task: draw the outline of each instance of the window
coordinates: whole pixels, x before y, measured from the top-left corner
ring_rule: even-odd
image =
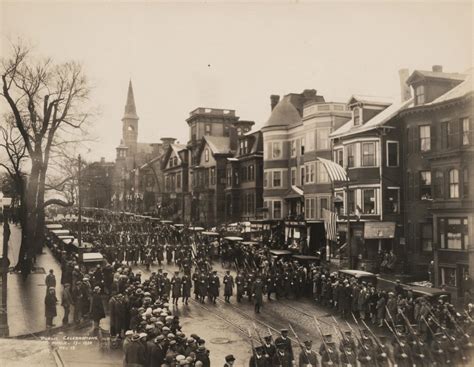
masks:
[[[367,167],[375,166],[375,143],[371,142],[369,143],[362,143],[362,166]]]
[[[176,185],[177,189],[181,189],[181,173],[177,173],[176,178]]]
[[[441,281],[442,284],[451,287],[457,287],[456,270],[456,268],[444,267],[440,267]]]
[[[324,209],[328,210],[329,208],[329,199],[326,197],[323,197],[319,198],[319,217],[321,220],[324,216],[323,215],[323,211]]]
[[[433,236],[433,227],[432,223],[422,223],[420,224],[421,244],[421,250],[425,252],[431,252],[433,248],[432,246],[433,240],[432,242]]]
[[[343,149],[337,149],[339,150],[335,150],[334,155],[334,161],[338,164],[343,167],[344,163],[343,162]]]
[[[205,135],[207,136],[211,135],[211,132],[212,128],[211,124],[205,124]]]
[[[357,107],[353,109],[353,117],[354,125],[356,126],[360,125],[361,121],[361,108],[359,107]]]
[[[304,155],[305,149],[305,137],[302,137],[300,140],[300,154],[303,155]]]
[[[228,137],[229,135],[229,127],[228,125],[224,125],[223,133],[224,137]]]
[[[472,132],[470,126],[470,119],[468,118],[463,118],[462,121],[462,143],[463,145],[467,145],[471,144],[472,140]]]
[[[191,140],[194,141],[197,139],[196,128],[196,127],[194,124],[191,128]]]
[[[320,183],[327,183],[329,182],[329,178],[328,173],[326,169],[322,163],[318,161],[317,164],[317,182]]]
[[[309,183],[313,181],[310,181],[310,169],[309,164],[306,164],[305,167],[305,174],[306,172],[305,179],[305,183]]]
[[[387,166],[390,167],[398,167],[399,163],[399,146],[398,142],[387,142]]]
[[[349,190],[347,193],[347,204],[348,210],[350,215],[355,213],[355,191],[353,190]]]
[[[264,187],[268,187],[268,172],[264,172],[263,179],[263,185]]]
[[[275,159],[281,158],[282,153],[281,146],[281,142],[273,142],[272,145],[272,158]]]
[[[305,218],[308,219],[314,219],[315,217],[316,208],[315,207],[316,203],[315,198],[306,198],[305,201]]]
[[[433,186],[434,190],[434,197],[438,199],[442,199],[444,196],[444,175],[442,171],[436,171],[435,174]]]
[[[314,183],[315,177],[315,165],[316,164],[312,163],[310,164],[309,165],[309,182]]]
[[[350,167],[354,167],[355,165],[354,146],[354,144],[350,144],[346,146],[347,156],[347,166]]]
[[[208,162],[209,160],[209,150],[207,149],[206,148],[204,153],[205,157],[205,162]]]
[[[420,171],[420,177],[419,175],[420,183],[420,199],[423,200],[430,200],[432,199],[431,186],[431,171]]]
[[[254,165],[249,165],[248,168],[248,177],[247,177],[249,181],[254,181],[255,179],[255,169]]]
[[[389,214],[396,214],[400,212],[400,205],[399,188],[391,188],[386,190],[385,207],[386,212]]]
[[[456,148],[461,143],[457,140],[459,140],[459,124],[455,121],[450,121],[443,124],[443,137],[445,140],[444,148]]]
[[[291,146],[291,157],[296,157],[296,140],[291,140],[290,144]]]
[[[317,141],[316,150],[326,150],[330,149],[330,138],[329,140],[330,129],[328,128],[320,128],[322,129],[317,129]]]
[[[430,151],[431,149],[431,129],[429,125],[422,125],[424,126],[419,126],[419,143],[420,151],[423,152]]]
[[[247,180],[247,167],[243,166],[242,168],[241,166],[241,173],[240,177],[242,182],[248,181]]]
[[[452,198],[459,198],[459,172],[457,169],[453,169],[449,171],[449,197]]]
[[[422,85],[415,87],[415,103],[416,105],[420,105],[425,103],[425,89],[423,85]]]
[[[273,201],[273,218],[276,219],[280,219],[282,216],[282,205],[281,201]]]
[[[216,183],[215,167],[211,167],[210,170],[210,183],[211,185],[215,185]]]
[[[469,196],[469,170],[467,167],[463,169],[463,196],[464,198],[468,198]]]
[[[297,182],[296,184],[296,168],[291,168],[290,175],[291,173],[291,184],[292,186],[296,186]]]
[[[363,207],[362,209],[364,214],[376,214],[375,190],[376,189],[364,189],[363,191],[362,189],[363,195]]]
[[[300,168],[300,185],[304,185],[305,183],[305,168],[306,167],[302,166]]]
[[[438,228],[439,233],[440,245],[442,249],[450,249],[459,250],[466,249],[469,243],[468,230],[468,222],[467,218],[440,218]]]
[[[273,187],[280,187],[282,186],[281,177],[281,171],[273,171]]]

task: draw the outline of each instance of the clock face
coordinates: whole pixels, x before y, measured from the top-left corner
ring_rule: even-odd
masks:
[[[128,126],[128,131],[134,131],[134,130],[133,126]]]

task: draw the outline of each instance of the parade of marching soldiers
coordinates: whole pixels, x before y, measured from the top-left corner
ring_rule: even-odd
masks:
[[[123,348],[125,366],[210,366],[210,352],[204,340],[196,334],[186,335],[176,314],[178,306],[191,304],[213,305],[222,294],[225,303],[253,303],[255,314],[264,312],[265,303],[288,299],[311,298],[315,305],[331,314],[332,332],[324,331],[318,318],[314,315],[312,323],[320,338],[314,341],[298,336],[288,319],[288,328],[280,330],[280,335],[273,335],[270,329],[263,335],[256,329],[247,331],[251,352],[249,367],[272,366],[444,366],[473,365],[474,306],[468,301],[456,309],[446,294],[433,297],[417,293],[398,281],[390,287],[378,287],[376,277],[364,272],[359,277],[349,271],[331,271],[326,263],[315,257],[289,256],[282,248],[278,234],[261,235],[258,241],[244,241],[242,237],[225,235],[216,227],[212,231],[163,221],[107,215],[97,215],[81,225],[82,246],[73,241],[79,230],[77,221],[62,221],[58,224],[47,225],[48,245],[61,263],[61,283],[64,287],[61,304],[65,309],[63,324],[76,323],[92,318],[95,328],[100,328],[100,322],[105,316],[104,307],[95,299],[100,295],[108,300],[108,312],[110,316],[110,335],[112,347]],[[223,362],[225,366],[232,366],[240,358],[229,353]],[[146,279],[135,266],[142,265],[148,270],[157,268]],[[101,260],[97,263],[85,261],[93,254]]]

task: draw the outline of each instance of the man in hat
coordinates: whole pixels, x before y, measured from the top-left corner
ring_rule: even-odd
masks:
[[[135,333],[131,338],[129,342],[125,343],[123,347],[124,353],[124,366],[144,366],[146,362],[146,357],[145,348],[144,344],[140,340],[139,334]]]
[[[192,284],[190,277],[185,273],[182,278],[181,280],[182,288],[182,302],[187,305],[188,305],[188,301],[190,296],[191,296],[191,290]]]
[[[244,294],[245,290],[245,278],[241,271],[238,271],[235,281],[237,288],[237,302],[241,302],[241,300]]]
[[[71,292],[71,288],[69,283],[65,283],[67,284],[64,284],[64,289],[62,293],[61,300],[61,305],[63,306],[64,312],[64,316],[62,322],[65,327],[69,324],[69,319],[70,307],[74,305],[74,303]]]
[[[224,367],[229,367],[233,366],[236,359],[235,358],[232,354],[230,354],[225,357],[225,362]]]
[[[54,287],[49,287],[46,295],[44,303],[45,303],[45,310],[46,324],[47,328],[50,328],[56,325],[53,324],[53,320],[57,315],[57,311],[56,307],[57,301],[55,289]]]
[[[50,268],[49,273],[45,278],[45,283],[47,291],[52,287],[55,288],[56,286],[56,278],[54,274],[54,270]]]
[[[230,303],[230,297],[232,296],[233,292],[234,284],[234,280],[228,269],[226,273],[223,278],[224,288],[224,296],[225,302]]]
[[[321,356],[321,365],[324,367],[338,365],[339,363],[339,357],[335,343],[332,340],[332,334],[327,334],[323,336],[323,340],[321,345],[319,349],[319,353]]]
[[[264,285],[260,276],[259,275],[256,279],[255,283],[253,284],[252,295],[254,298],[254,309],[256,313],[260,313],[260,310],[262,306],[263,302]]]
[[[181,279],[179,276],[179,271],[176,271],[171,279],[171,288],[172,298],[173,304],[177,306],[178,305],[178,301],[181,296],[181,288],[182,284]]]
[[[215,304],[216,303],[216,299],[219,295],[220,281],[216,271],[214,270],[210,276],[209,279],[209,287],[208,296],[210,301]]]
[[[203,367],[210,367],[210,361],[209,354],[210,354],[209,350],[205,348],[205,342],[203,339],[199,339],[198,344],[198,346],[195,353],[196,357],[196,361],[200,361],[201,362]]]
[[[277,351],[272,361],[271,367],[292,367],[294,363],[294,358],[289,354],[286,343],[278,342],[276,344]]]
[[[301,346],[301,351],[299,355],[299,367],[314,367],[319,366],[318,357],[316,352],[312,350],[312,342],[311,340],[308,340],[304,341],[304,345]]]
[[[294,356],[291,341],[288,336],[288,329],[281,329],[280,333],[281,333],[279,337],[277,337],[275,341],[275,345],[278,350],[278,345],[282,345],[285,350],[290,357],[293,362],[294,360]]]
[[[90,306],[90,314],[92,321],[93,319],[94,330],[98,330],[100,326],[100,321],[101,319],[106,317],[101,295],[100,294],[101,290],[99,286],[96,286],[93,291],[93,293]]]
[[[255,347],[254,352],[251,357],[249,361],[249,367],[270,367],[271,365],[271,359],[265,354],[265,350],[263,346],[259,346]]]
[[[268,335],[264,336],[264,341],[263,346],[262,346],[266,355],[268,356],[270,362],[272,360],[276,352],[276,348],[274,344],[272,342],[272,337],[271,335]]]

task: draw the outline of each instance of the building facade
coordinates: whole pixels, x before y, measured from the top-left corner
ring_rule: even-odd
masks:
[[[411,271],[431,272],[436,286],[446,286],[455,296],[462,297],[465,291],[472,287],[472,274],[474,270],[473,193],[471,189],[473,180],[473,93],[472,70],[465,74],[443,72],[442,66],[435,66],[429,71],[415,70],[407,81],[415,93],[414,105],[400,113],[402,125],[404,168],[405,214],[404,223],[408,254],[412,262]]]
[[[110,208],[112,200],[113,190],[113,180],[115,168],[115,162],[106,162],[104,157],[99,161],[88,164],[83,170],[81,174],[81,187],[82,203],[84,207]]]

